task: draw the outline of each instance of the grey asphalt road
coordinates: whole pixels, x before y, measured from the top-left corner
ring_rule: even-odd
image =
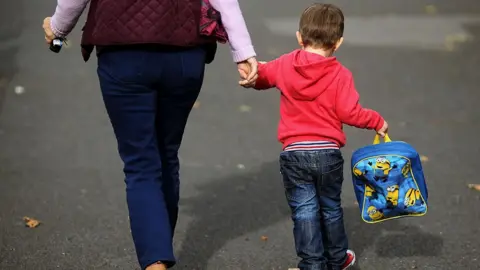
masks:
[[[339,0],[331,1],[344,9],[352,39],[338,52],[338,57],[353,73],[364,105],[377,109],[390,121],[392,139],[408,141],[429,160],[424,163],[430,194],[430,210],[426,217],[403,219],[372,225],[362,223],[353,193],[350,176],[346,172],[343,201],[350,244],[359,257],[358,269],[371,270],[382,269],[480,269],[480,192],[468,189],[466,184],[480,182],[477,174],[479,150],[477,133],[480,124],[479,93],[480,41],[480,4],[479,0],[380,0],[358,1]],[[71,37],[71,46],[58,55],[51,54],[44,45],[41,26],[42,19],[54,11],[55,0],[35,1],[1,1],[0,8],[0,270],[103,269],[138,269],[129,230],[121,168],[112,131],[102,103],[95,71],[95,59],[85,65],[79,51],[79,27]],[[276,128],[278,117],[278,94],[275,90],[259,93],[236,87],[237,75],[226,47],[221,47],[215,62],[208,69],[198,108],[193,111],[182,147],[182,190],[181,213],[176,239],[176,248],[179,261],[176,269],[203,270],[287,269],[296,265],[288,208],[284,200],[277,162],[280,146],[276,141]],[[294,32],[287,36],[291,23],[309,1],[266,0],[262,1],[242,0],[242,6],[260,59],[267,60],[295,48]],[[370,132],[348,128],[349,142],[344,150],[347,172],[351,151],[371,142],[373,136]],[[43,223],[36,229],[25,228],[22,216],[36,217]],[[393,28],[390,20],[364,24],[351,22],[364,22],[375,16],[397,17]],[[416,26],[402,24],[412,16],[422,17]],[[274,29],[267,19],[285,22],[285,27]],[[24,91],[14,92],[16,86],[22,86]],[[446,27],[461,32],[445,32]]]

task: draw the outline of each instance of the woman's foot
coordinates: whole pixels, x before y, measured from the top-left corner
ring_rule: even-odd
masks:
[[[146,270],[167,270],[167,267],[163,264],[159,262],[154,264],[153,264],[147,267]]]

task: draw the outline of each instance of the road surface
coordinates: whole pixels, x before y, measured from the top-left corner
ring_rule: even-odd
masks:
[[[353,193],[350,176],[346,173],[343,201],[350,244],[359,257],[358,269],[368,270],[401,269],[480,269],[480,192],[466,188],[469,183],[480,183],[477,173],[479,151],[477,130],[480,124],[479,91],[480,47],[480,2],[476,0],[403,0],[380,0],[358,1],[338,0],[333,2],[343,8],[347,16],[345,42],[337,56],[353,73],[364,105],[377,109],[390,121],[392,139],[409,141],[428,160],[424,163],[430,194],[430,210],[426,217],[403,219],[372,225],[362,223]],[[42,19],[54,11],[55,0],[35,1],[18,0],[0,2],[0,270],[105,269],[138,269],[129,230],[122,172],[111,127],[103,106],[95,70],[95,58],[85,65],[81,59],[79,46],[80,26],[71,37],[71,46],[58,55],[51,54],[43,43]],[[214,64],[209,65],[199,104],[192,114],[181,151],[182,165],[182,188],[181,215],[176,235],[177,269],[204,270],[287,269],[296,265],[289,213],[284,197],[277,162],[280,146],[276,141],[276,128],[278,117],[278,94],[275,90],[259,93],[236,87],[237,75],[226,47],[221,47]],[[310,1],[265,0],[261,1],[243,0],[242,5],[260,60],[268,60],[295,48],[295,19]],[[347,173],[351,151],[372,141],[372,132],[348,128],[349,144],[344,150]],[[43,222],[37,229],[26,229],[22,220],[25,215]]]

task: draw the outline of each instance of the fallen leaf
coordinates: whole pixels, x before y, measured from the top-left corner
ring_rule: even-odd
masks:
[[[472,38],[467,35],[468,34],[462,33],[457,33],[459,34],[454,34],[446,36],[445,39],[445,46],[448,51],[453,51],[456,49],[456,45],[460,43],[464,43],[470,40]]]
[[[197,109],[198,108],[200,107],[200,102],[198,101],[196,101],[193,106],[193,108]]]
[[[249,112],[251,111],[251,107],[247,105],[241,105],[239,108],[240,111],[243,112]]]
[[[480,184],[470,184],[467,186],[471,189],[473,189],[477,191],[480,191]]]
[[[425,12],[428,14],[436,14],[438,11],[437,7],[434,5],[429,5],[425,6]]]
[[[426,156],[422,155],[421,154],[420,159],[422,162],[428,162],[429,160],[430,159]]]
[[[39,226],[40,225],[40,221],[37,220],[29,217],[24,217],[23,219],[25,223],[26,226],[30,228],[35,228]]]
[[[267,241],[268,239],[268,237],[266,236],[261,236],[261,240],[263,241]]]

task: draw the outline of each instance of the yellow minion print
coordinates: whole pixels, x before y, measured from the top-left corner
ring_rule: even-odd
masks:
[[[404,203],[405,208],[410,207],[415,205],[418,200],[421,200],[421,195],[419,190],[418,189],[410,188],[406,193]],[[423,205],[423,202],[422,203]]]
[[[411,166],[409,161],[407,161],[407,162],[402,169],[402,174],[404,178],[407,178],[411,170]]]
[[[354,168],[353,172],[356,177],[359,177],[363,175],[363,174],[359,169],[355,168]]]
[[[384,218],[384,216],[382,212],[376,209],[376,207],[372,205],[367,210],[367,212],[370,218],[374,221],[380,220],[380,219]]]
[[[376,191],[369,185],[366,185],[365,188],[365,196],[368,197],[372,197]]]
[[[387,194],[386,198],[387,202],[391,204],[392,206],[396,206],[398,205],[399,193],[399,186],[397,185],[391,185],[393,186],[389,186],[386,190],[387,190]]]
[[[395,166],[392,166],[389,160],[385,157],[378,157],[375,161],[375,163],[369,162],[369,165],[372,166],[374,174],[374,178],[376,181],[381,180],[384,182],[387,180],[390,172]]]

